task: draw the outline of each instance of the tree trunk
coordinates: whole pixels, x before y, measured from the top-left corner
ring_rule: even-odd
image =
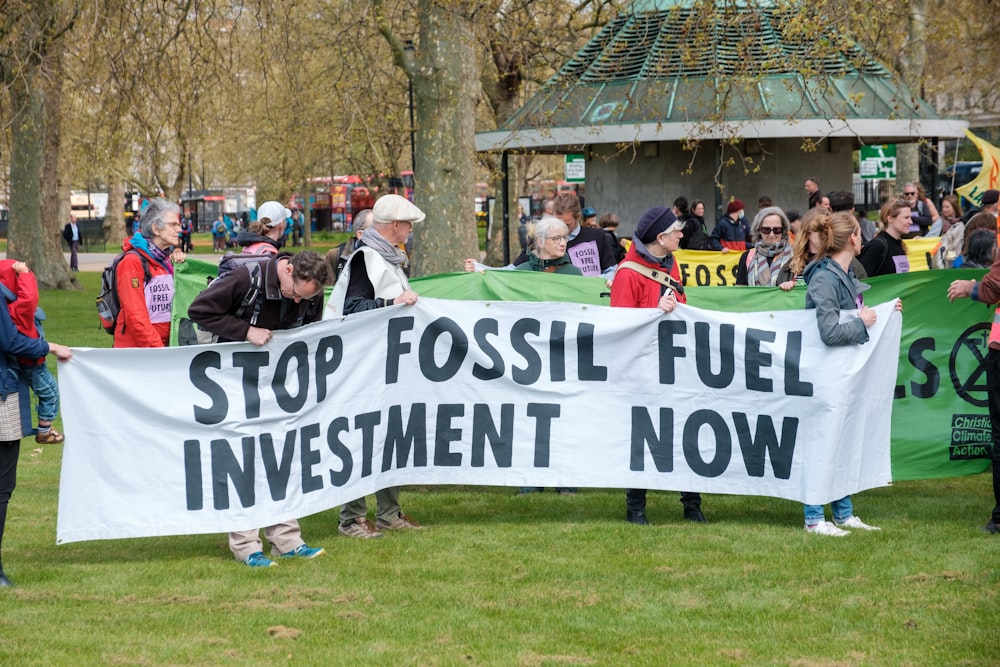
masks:
[[[913,0],[909,3],[908,14],[908,40],[905,48],[900,56],[900,63],[904,82],[915,95],[922,96],[921,81],[923,81],[927,57],[926,29],[927,11],[927,0]],[[907,143],[897,146],[897,197],[902,191],[902,184],[919,181],[919,153],[917,143]],[[930,184],[929,191],[933,197],[934,184]]]
[[[420,39],[413,81],[416,112],[416,203],[428,214],[426,221],[415,226],[413,276],[460,270],[465,258],[474,256],[478,249],[474,208],[474,130],[476,87],[478,79],[471,21],[459,8],[446,6],[432,0],[422,0],[417,4],[420,23]]]
[[[74,289],[76,285],[62,252],[60,230],[53,229],[56,223],[52,220],[43,224],[43,167],[46,155],[47,117],[45,93],[38,74],[25,72],[12,83],[10,90],[13,121],[12,128],[10,224],[7,256],[25,261],[36,275],[40,288]],[[57,209],[53,193],[50,216],[54,218]]]
[[[108,201],[103,226],[104,238],[106,243],[106,247],[109,252],[116,252],[120,250],[122,241],[126,234],[126,230],[124,218],[124,206],[125,190],[123,180],[113,175],[108,178],[109,186]]]

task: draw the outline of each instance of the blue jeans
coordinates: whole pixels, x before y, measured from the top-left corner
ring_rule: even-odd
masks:
[[[841,523],[850,518],[853,514],[853,505],[850,496],[846,496],[843,498],[830,503],[835,523]],[[824,505],[804,505],[804,513],[805,525],[809,526],[817,524],[825,521]]]
[[[37,398],[37,413],[39,421],[51,423],[57,415],[59,407],[59,394],[57,382],[44,363],[33,367],[22,367],[29,377],[29,383]]]

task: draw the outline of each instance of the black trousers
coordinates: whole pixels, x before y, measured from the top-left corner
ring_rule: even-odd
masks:
[[[992,476],[995,505],[992,511],[992,520],[1000,524],[1000,350],[989,349],[986,358],[986,373],[988,397],[988,408],[991,421],[992,451]]]
[[[627,509],[632,512],[641,511],[645,511],[647,490],[645,489],[626,489],[626,499]],[[701,497],[699,493],[693,492],[681,492],[680,501],[685,509],[700,509],[701,503]]]
[[[20,440],[14,441],[0,441],[0,547],[1,549],[9,500],[16,485],[16,472],[19,455]],[[3,573],[2,562],[2,556],[0,556],[0,573]]]

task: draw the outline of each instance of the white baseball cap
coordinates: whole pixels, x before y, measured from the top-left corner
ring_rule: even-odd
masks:
[[[266,227],[274,227],[283,222],[291,216],[291,211],[276,201],[268,201],[259,207],[257,213],[258,220],[268,219]]]

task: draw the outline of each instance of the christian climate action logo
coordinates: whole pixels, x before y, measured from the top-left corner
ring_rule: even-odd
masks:
[[[982,323],[966,329],[959,337],[952,350],[949,362],[950,377],[957,395],[972,405],[981,408],[988,407],[985,360],[988,343],[989,324]],[[951,425],[951,441],[949,447],[949,460],[987,459],[991,458],[991,421],[988,415],[978,414],[953,414]],[[960,371],[970,371],[963,377]]]

